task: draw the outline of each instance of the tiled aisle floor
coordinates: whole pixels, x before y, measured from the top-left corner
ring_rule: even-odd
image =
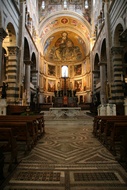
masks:
[[[93,118],[85,114],[85,112],[82,112],[82,116],[78,117],[70,118],[66,117],[62,118],[56,118],[52,116],[47,112],[45,112],[45,118],[46,134],[43,138],[39,140],[37,144],[28,156],[24,157],[14,172],[4,190],[34,190],[99,190],[123,190],[127,189],[127,174],[123,168],[119,164],[108,150],[93,136],[92,131]]]

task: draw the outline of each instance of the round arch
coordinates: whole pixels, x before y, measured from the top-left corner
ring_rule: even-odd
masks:
[[[29,44],[27,38],[24,38],[24,60],[30,61],[30,51]]]
[[[120,22],[115,28],[113,35],[113,46],[120,46],[121,45],[120,42],[120,35],[123,31],[124,29],[122,24]]]

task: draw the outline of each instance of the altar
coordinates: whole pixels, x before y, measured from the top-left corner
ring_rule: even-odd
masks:
[[[58,118],[61,117],[74,117],[80,115],[81,111],[81,107],[53,107],[49,109],[51,115],[53,115]]]

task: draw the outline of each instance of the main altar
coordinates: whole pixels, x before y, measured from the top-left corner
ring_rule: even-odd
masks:
[[[76,90],[72,89],[72,87],[70,81],[68,77],[62,77],[61,80],[61,85],[59,82],[58,86],[58,90],[54,91],[54,95],[55,95],[53,102],[53,107],[77,107],[78,101],[78,99],[76,95]]]

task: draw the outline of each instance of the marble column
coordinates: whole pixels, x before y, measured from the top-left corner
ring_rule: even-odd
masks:
[[[123,103],[124,99],[124,94],[122,84],[123,86],[123,81],[121,79],[121,75],[123,75],[123,68],[122,61],[123,47],[112,47],[111,50],[112,55],[113,71],[113,80],[114,78],[111,90],[113,91],[112,95],[112,99],[116,100],[115,101],[115,103]]]
[[[109,19],[110,19],[109,15],[109,11],[110,1],[108,0],[103,0],[104,4],[104,10],[105,20],[105,24],[106,40],[106,48],[107,64],[107,74],[108,82],[110,83],[112,80],[112,75],[111,71],[112,73],[111,62],[111,47],[110,49],[111,45],[111,36],[110,32],[111,32],[110,26],[110,22]]]
[[[100,87],[101,85],[100,96],[101,104],[105,104],[106,102],[106,62],[101,62],[99,63],[100,67],[100,85],[101,83]]]
[[[3,80],[2,67],[2,44],[4,39],[7,35],[6,31],[2,28],[0,28],[0,83],[1,85]]]
[[[11,46],[7,47],[8,49],[8,61],[6,71],[8,85],[7,94],[7,99],[9,102],[9,104],[18,104],[19,98],[19,93],[18,76],[18,66],[17,61],[18,63],[18,58],[19,48],[16,46]]]
[[[30,102],[30,67],[31,61],[29,60],[24,60],[25,66],[25,84],[24,84],[26,92],[26,98],[28,105]]]
[[[94,92],[96,88],[97,83],[101,82],[100,81],[100,70],[94,70],[93,72],[92,70],[93,76],[93,95],[94,93]]]

